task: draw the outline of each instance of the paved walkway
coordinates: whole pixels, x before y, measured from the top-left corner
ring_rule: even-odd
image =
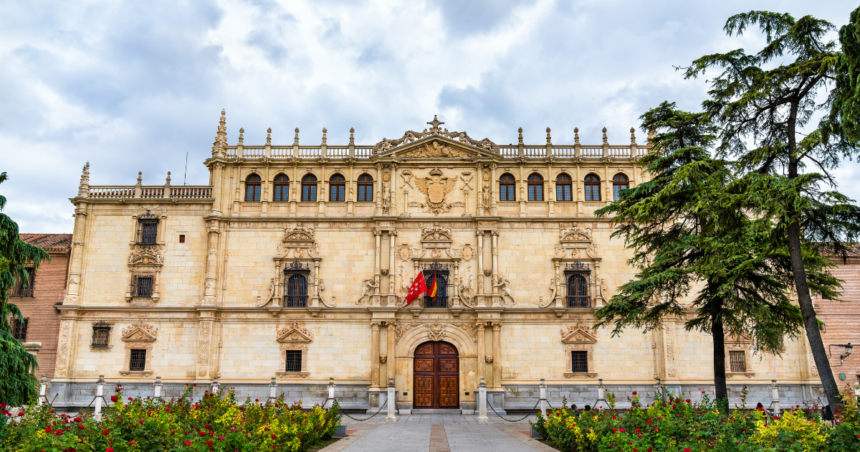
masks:
[[[396,423],[384,423],[385,419],[382,415],[365,422],[357,422],[345,417],[343,421],[347,426],[349,436],[320,451],[322,452],[397,452],[402,451],[455,452],[465,451],[522,452],[550,452],[556,450],[528,437],[530,420],[534,421],[534,415],[517,423],[506,422],[497,416],[489,415],[489,423],[477,423],[476,416],[462,415],[413,415],[409,416],[398,416]]]

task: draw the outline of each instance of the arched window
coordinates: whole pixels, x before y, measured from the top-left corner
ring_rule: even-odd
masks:
[[[600,190],[600,181],[599,177],[593,174],[590,174],[585,177],[584,188],[585,186],[585,201],[601,201]]]
[[[260,176],[255,174],[250,174],[246,179],[246,194],[245,201],[260,201],[261,191],[261,180]]]
[[[362,174],[358,179],[358,196],[357,200],[361,202],[365,201],[369,202],[373,202],[373,180],[371,176],[366,174]]]
[[[331,177],[329,191],[330,189],[330,201],[337,201],[341,202],[345,201],[345,180],[342,175],[336,174]]]
[[[572,180],[570,176],[566,174],[561,174],[557,177],[556,186],[556,201],[572,201]]]
[[[616,174],[613,179],[613,183],[614,199],[616,200],[620,199],[620,194],[621,190],[625,190],[629,188],[628,179],[626,175],[622,174]]]
[[[588,280],[581,274],[574,274],[569,276],[568,275],[567,288],[567,307],[571,308],[578,307],[590,307],[590,299],[588,295]]]
[[[285,174],[280,174],[274,178],[274,195],[273,200],[277,202],[278,201],[289,201],[289,179]]]
[[[302,201],[317,201],[317,178],[313,175],[310,174],[305,176],[302,180]]]
[[[509,174],[505,174],[501,176],[499,184],[500,186],[500,201],[515,201],[515,180],[513,176]]]
[[[290,276],[288,282],[288,290],[286,303],[286,307],[306,307],[308,295],[307,286],[307,280],[305,276],[301,274],[295,274]]]
[[[528,177],[528,201],[543,201],[543,178],[538,174],[533,174]]]

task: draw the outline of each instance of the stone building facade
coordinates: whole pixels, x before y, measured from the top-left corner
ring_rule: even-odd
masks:
[[[18,284],[12,290],[10,301],[20,309],[25,320],[22,324],[17,318],[12,320],[13,332],[16,338],[22,341],[26,349],[36,357],[39,366],[34,373],[39,377],[53,378],[60,321],[57,306],[63,302],[66,285],[69,256],[72,239],[72,234],[32,234],[26,233],[20,235],[21,239],[28,243],[41,247],[50,255],[51,260],[43,262],[38,269],[32,272],[30,283],[25,285]]]
[[[606,330],[593,331],[594,313],[633,274],[623,242],[612,238],[609,222],[593,215],[622,189],[636,186],[644,178],[638,160],[647,150],[630,131],[629,145],[609,145],[605,128],[602,145],[579,144],[557,145],[547,128],[545,144],[525,145],[521,129],[516,145],[500,145],[446,129],[435,117],[426,129],[367,147],[353,143],[329,146],[324,128],[320,145],[300,145],[298,128],[292,145],[272,145],[270,128],[265,145],[245,145],[241,128],[236,145],[228,145],[223,111],[208,166],[211,178],[207,186],[178,186],[142,184],[109,187],[90,185],[89,166],[85,167],[78,194],[71,199],[76,215],[69,284],[62,310],[57,368],[51,390],[67,406],[91,401],[93,384],[99,375],[122,383],[127,391],[147,393],[157,375],[164,381],[167,395],[177,394],[185,383],[197,382],[199,391],[216,377],[243,397],[266,398],[272,378],[288,399],[321,402],[329,379],[334,378],[342,407],[373,408],[390,379],[396,386],[399,409],[439,408],[474,409],[476,387],[483,378],[497,410],[533,407],[541,378],[549,383],[551,400],[593,404],[600,380],[617,393],[621,407],[630,391],[652,394],[656,378],[694,399],[712,386],[710,338],[683,329],[681,320],[671,320],[661,331],[631,331],[613,339]],[[729,377],[735,395],[744,384],[765,390],[773,379],[778,379],[788,400],[810,399],[819,385],[804,341],[788,342],[782,356],[753,356],[748,342],[738,339],[727,344],[736,366]],[[430,286],[435,277],[440,292],[406,305],[405,294],[419,273]]]

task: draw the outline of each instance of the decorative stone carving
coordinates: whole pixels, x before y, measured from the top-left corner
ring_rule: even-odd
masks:
[[[452,206],[445,201],[446,195],[451,192],[456,185],[456,178],[443,177],[443,172],[437,168],[430,171],[428,176],[423,179],[415,178],[416,185],[419,191],[425,195],[426,200],[426,204],[422,204],[422,207],[427,207],[430,212],[436,215],[448,212]]]
[[[493,287],[498,288],[500,295],[502,303],[505,304],[505,299],[509,298],[512,305],[516,305],[516,301],[512,295],[509,289],[511,282],[505,278],[501,275],[495,275],[493,283]]]
[[[471,245],[469,244],[465,244],[461,249],[460,257],[465,261],[471,261],[474,256],[474,251]]]
[[[121,340],[125,343],[124,363],[123,368],[119,373],[122,375],[128,375],[133,374],[147,376],[152,375],[151,365],[152,359],[152,354],[154,343],[157,339],[157,328],[151,325],[141,322],[128,326],[122,330]],[[131,371],[130,368],[131,349],[140,350],[145,350],[146,357],[143,371]]]
[[[311,374],[306,371],[307,367],[307,358],[309,345],[313,340],[314,334],[303,325],[297,322],[293,322],[278,330],[276,336],[276,340],[279,344],[281,353],[280,360],[280,371],[275,372],[276,377],[284,378],[291,377],[305,378]],[[302,350],[302,355],[301,372],[286,372],[286,352],[289,350]]]
[[[422,228],[421,235],[421,241],[425,248],[449,248],[452,242],[452,232],[451,228],[447,228],[441,227],[439,223],[435,222],[431,228]]]
[[[422,147],[417,148],[398,155],[400,157],[425,158],[467,158],[473,156],[465,151],[434,141],[427,143]]]
[[[379,360],[380,363],[383,364],[387,363],[387,355],[380,355]]]
[[[129,267],[161,267],[163,264],[163,258],[158,245],[137,245],[131,250],[128,260]]]
[[[428,329],[428,336],[431,341],[443,341],[446,335],[445,330],[445,325],[437,322],[435,323],[427,325]]]
[[[297,322],[294,322],[284,327],[279,329],[277,333],[277,342],[282,343],[308,343],[312,342],[314,336],[312,332],[301,324]]]
[[[560,229],[560,243],[591,243],[593,239],[592,236],[592,230],[589,228],[583,228],[575,226],[573,228]]]
[[[373,153],[378,153],[387,151],[410,144],[419,140],[433,136],[438,136],[457,141],[465,145],[488,152],[499,154],[499,147],[487,138],[479,141],[471,138],[464,132],[450,132],[446,129],[439,128],[440,125],[445,123],[437,120],[434,115],[434,120],[426,124],[432,125],[429,130],[425,128],[422,132],[408,131],[399,139],[389,140],[385,138],[374,146]]]
[[[590,332],[588,327],[582,324],[576,324],[561,329],[561,342],[565,344],[593,344],[597,342],[596,337]]]
[[[404,262],[410,260],[412,256],[412,252],[411,247],[407,244],[401,244],[398,248],[396,254],[399,259]]]
[[[376,282],[374,278],[364,280],[362,289],[362,293],[360,297],[355,304],[359,306],[363,300],[369,299],[370,296],[374,294],[376,288],[379,287],[379,283]]]

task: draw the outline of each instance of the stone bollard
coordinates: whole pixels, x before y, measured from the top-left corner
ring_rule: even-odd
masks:
[[[334,393],[335,387],[333,378],[330,378],[330,380],[328,386],[328,398],[333,400],[334,398]]]
[[[41,406],[45,403],[47,399],[46,398],[47,380],[45,375],[43,375],[40,384],[40,388],[38,401],[37,406]]]
[[[104,376],[100,375],[97,383],[96,392],[95,404],[94,411],[94,417],[96,421],[101,421],[101,414],[102,406],[104,391]]]
[[[776,383],[776,380],[772,380],[771,390],[772,402],[772,415],[778,416],[780,412],[779,389]]]
[[[481,378],[478,390],[478,404],[479,414],[476,422],[488,422],[487,411],[487,401],[486,384],[484,378]]]
[[[396,422],[395,409],[396,409],[395,400],[395,387],[393,379],[389,379],[387,394],[387,415],[386,422]]]
[[[153,398],[161,398],[162,396],[162,386],[161,377],[156,375],[156,379],[154,385]]]
[[[604,409],[608,408],[608,404],[606,401],[605,387],[603,386],[602,379],[598,379],[598,400],[596,401],[594,409],[597,410]]]
[[[543,416],[546,417],[547,413],[546,390],[547,388],[545,383],[545,379],[541,379],[540,388],[540,410]]]
[[[661,378],[656,378],[656,388],[659,392],[661,397],[662,402],[665,403],[667,402],[667,394],[665,389],[661,382]]]
[[[273,400],[276,399],[277,383],[275,378],[273,377],[271,380],[269,387],[270,387],[269,394],[269,400]]]
[[[218,377],[214,377],[213,380],[213,382],[211,386],[211,392],[214,394],[216,394],[220,392],[219,386]]]

